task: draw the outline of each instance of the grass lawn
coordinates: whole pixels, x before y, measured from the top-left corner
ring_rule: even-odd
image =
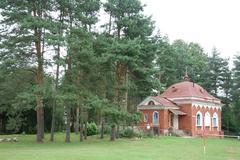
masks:
[[[48,141],[49,135],[46,135],[46,139],[44,143],[38,145],[35,141],[35,135],[17,135],[19,142],[8,142],[0,143],[0,160],[234,160],[240,160],[240,141],[235,139],[224,139],[208,138],[206,141],[206,155],[205,159],[203,155],[203,142],[201,138],[188,138],[170,137],[148,138],[139,140],[131,139],[120,139],[114,142],[110,142],[108,139],[101,140],[95,137],[90,137],[87,141],[81,142],[78,141],[78,136],[74,134],[70,135],[73,141],[69,144],[64,143],[64,134],[58,133],[56,137],[57,142],[52,143]],[[0,138],[7,137],[9,136],[0,136]]]

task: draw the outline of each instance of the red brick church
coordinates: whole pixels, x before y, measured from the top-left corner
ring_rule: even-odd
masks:
[[[222,105],[220,100],[216,98],[209,94],[206,90],[196,83],[190,82],[187,74],[185,74],[183,82],[177,83],[169,87],[166,91],[161,94],[157,96],[152,96],[148,97],[137,106],[138,111],[142,113],[142,119],[138,126],[145,131],[153,131],[154,134],[165,134],[188,135],[192,136],[205,135],[222,135],[221,126],[221,109]]]

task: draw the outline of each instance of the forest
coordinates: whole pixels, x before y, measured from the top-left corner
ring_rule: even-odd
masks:
[[[0,134],[13,134],[17,133],[36,134],[36,142],[43,142],[44,133],[50,133],[50,141],[54,141],[54,132],[66,132],[65,142],[71,142],[70,132],[80,133],[79,137],[82,142],[88,131],[86,126],[91,125],[101,128],[99,132],[102,138],[109,128],[112,132],[111,139],[119,136],[119,126],[133,126],[141,119],[141,115],[137,112],[136,107],[145,97],[163,92],[166,88],[175,83],[182,81],[186,68],[191,81],[199,84],[205,88],[208,92],[222,100],[223,105],[222,112],[222,128],[226,134],[238,134],[240,130],[240,55],[237,51],[231,66],[229,58],[222,58],[217,48],[213,47],[212,52],[208,53],[196,42],[187,42],[181,39],[170,42],[167,36],[156,30],[162,26],[156,26],[151,17],[144,14],[144,4],[139,0],[83,0],[0,0],[0,127]]]

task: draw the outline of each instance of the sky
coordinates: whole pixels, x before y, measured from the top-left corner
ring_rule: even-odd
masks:
[[[226,58],[230,58],[230,66],[232,66],[232,62],[234,55],[240,52],[240,0],[140,0],[143,4],[147,4],[144,10],[144,15],[151,15],[153,20],[155,21],[155,25],[157,30],[159,29],[162,35],[167,35],[172,43],[175,39],[182,39],[187,42],[195,42],[200,44],[203,48],[206,53],[210,54],[213,47],[216,47],[221,54],[222,57]],[[108,16],[101,9],[100,19],[108,19]],[[107,0],[102,0],[100,1],[104,2]]]
[[[155,22],[156,28],[159,29],[162,35],[168,35],[170,42],[174,41],[176,39],[182,39],[187,42],[194,42],[198,43],[203,47],[204,51],[210,54],[213,47],[216,47],[221,54],[222,57],[226,58],[230,58],[230,62],[232,59],[240,50],[240,0],[141,0],[142,3],[147,5],[146,6],[143,12],[147,15],[152,15],[152,18]]]

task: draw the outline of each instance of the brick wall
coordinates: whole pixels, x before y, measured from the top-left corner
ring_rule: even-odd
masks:
[[[207,107],[206,108],[202,107],[197,107],[193,106],[193,108],[191,104],[185,104],[180,106],[180,110],[183,112],[187,113],[187,115],[179,116],[179,130],[183,130],[188,132],[189,133],[193,136],[202,135],[205,133],[205,135],[220,135],[221,127],[221,110],[215,108],[215,109]],[[140,124],[139,122],[139,127],[145,130],[148,123],[152,128],[153,126],[152,118],[153,116],[153,112],[156,111],[159,113],[159,122],[160,132],[163,133],[163,131],[168,129],[169,127],[169,111],[165,109],[158,110],[148,109],[143,109],[145,110],[140,110],[142,114],[142,115],[147,114],[148,116],[148,121],[146,122],[143,121],[143,115]],[[202,126],[198,127],[197,125],[196,127],[196,114],[199,110],[202,114]],[[211,121],[210,122],[210,127],[204,126],[205,122],[204,121],[204,117],[206,112],[209,112]],[[213,123],[212,118],[214,113],[217,113],[218,117],[218,127],[212,127]]]
[[[179,129],[182,130],[188,131],[191,132],[192,128],[192,115],[191,104],[183,104],[185,105],[181,105],[180,108],[181,111],[186,113],[187,114],[183,116],[179,116]]]
[[[156,111],[159,113],[159,123],[160,131],[162,134],[164,129],[168,129],[168,123],[169,125],[168,118],[168,110],[163,110],[165,109],[159,110],[154,110],[150,109],[146,110],[146,109],[144,110],[140,110],[140,111],[142,114],[142,118],[139,124],[139,128],[140,127],[145,130],[146,130],[147,123],[148,125],[149,123],[152,128],[153,126],[152,118],[153,116],[153,112]],[[144,114],[148,115],[148,121],[146,122],[143,121],[144,115]]]
[[[193,116],[192,119],[192,132],[193,136],[196,135],[204,135],[202,134],[209,135],[219,135],[221,130],[221,111],[220,109],[205,107],[207,108],[201,107],[197,107],[193,106],[192,109]],[[197,127],[196,124],[196,114],[199,110],[202,114],[202,125],[201,127]],[[205,126],[205,113],[208,112],[209,112],[210,116],[210,126]],[[218,117],[218,127],[213,127],[213,114],[216,113],[217,113]]]

